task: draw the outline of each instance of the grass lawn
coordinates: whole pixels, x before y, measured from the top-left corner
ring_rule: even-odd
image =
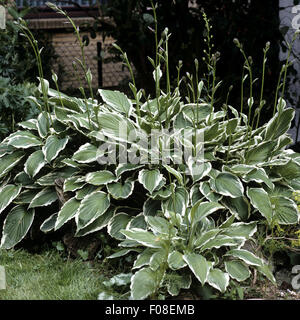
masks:
[[[101,280],[106,272],[100,263],[91,263],[76,259],[67,259],[60,255],[58,251],[52,250],[39,254],[32,254],[22,250],[0,250],[0,266],[5,266],[6,278],[6,290],[0,290],[0,300],[95,300],[104,287]]]

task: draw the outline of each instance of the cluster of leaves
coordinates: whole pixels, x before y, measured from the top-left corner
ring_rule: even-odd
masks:
[[[208,64],[213,85],[210,95],[204,94],[204,81],[196,81],[196,86],[189,85],[191,96],[185,97],[181,94],[178,66],[178,86],[172,91],[170,84],[168,56],[168,29],[159,41],[156,37],[156,57],[150,61],[154,69],[155,97],[146,96],[143,89],[138,90],[133,77],[130,86],[134,98],[130,99],[122,92],[99,89],[100,102],[92,98],[83,99],[71,97],[50,88],[47,80],[41,78],[39,87],[45,99],[42,104],[32,97],[40,111],[39,117],[18,123],[20,129],[3,140],[0,145],[0,213],[5,216],[0,247],[7,249],[14,247],[28,234],[39,208],[53,208],[39,228],[44,232],[52,232],[71,222],[76,225],[75,237],[106,230],[108,236],[118,239],[120,249],[107,258],[119,258],[129,254],[134,257],[130,282],[130,296],[134,299],[156,298],[162,294],[177,296],[181,289],[190,289],[192,282],[213,287],[223,293],[228,288],[230,280],[242,282],[250,278],[252,270],[256,270],[274,282],[274,278],[262,256],[250,248],[253,242],[255,246],[258,224],[272,230],[275,225],[293,225],[299,223],[299,210],[291,195],[300,188],[300,155],[285,148],[292,142],[287,133],[294,115],[294,109],[287,108],[282,96],[278,101],[273,118],[264,125],[254,128],[251,116],[238,111],[226,103],[220,112],[214,109],[214,94],[219,84],[215,85],[215,70],[216,56],[208,56]],[[190,151],[189,158],[178,152],[178,145]],[[163,67],[165,71],[166,90],[162,90]],[[250,109],[254,103],[251,95],[247,103]],[[127,56],[122,54],[133,75]],[[85,77],[92,78],[88,69]],[[63,198],[63,205],[59,207],[59,201]],[[155,139],[150,139],[155,130]],[[56,187],[62,183],[62,190]]]
[[[9,78],[0,77],[0,115],[1,113],[0,122],[0,136],[1,140],[10,133],[14,131],[15,124],[23,120],[30,119],[38,115],[37,111],[36,106],[33,102],[28,99],[29,96],[36,96],[36,98],[39,98],[40,94],[37,88],[34,84],[26,82],[20,84],[12,85]]]

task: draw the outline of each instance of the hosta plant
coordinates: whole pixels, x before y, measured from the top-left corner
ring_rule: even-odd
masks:
[[[119,48],[132,76],[132,99],[119,91],[99,89],[99,99],[70,97],[50,87],[45,79],[40,78],[40,89],[44,97],[44,104],[37,103],[40,113],[38,117],[18,124],[19,129],[0,143],[0,177],[1,181],[0,212],[4,217],[1,247],[8,249],[19,243],[28,233],[36,217],[45,216],[39,228],[44,232],[55,232],[65,225],[74,224],[76,237],[107,230],[107,235],[118,240],[121,248],[108,258],[115,258],[131,254],[135,259],[132,270],[130,293],[132,299],[157,298],[161,292],[176,296],[183,289],[188,289],[193,281],[202,285],[209,285],[221,292],[225,292],[231,280],[242,282],[250,278],[254,269],[274,282],[274,278],[262,256],[254,250],[258,223],[265,226],[267,232],[276,225],[297,224],[299,220],[299,211],[291,195],[299,189],[300,155],[285,148],[292,142],[287,133],[294,115],[294,110],[287,107],[282,97],[278,100],[273,118],[263,126],[254,126],[250,111],[247,115],[226,103],[221,109],[216,107],[215,98],[216,92],[221,83],[217,83],[215,74],[218,55],[208,56],[206,60],[209,72],[206,80],[197,81],[189,74],[187,98],[182,94],[179,63],[177,85],[173,90],[168,73],[168,42],[170,36],[166,28],[159,42],[156,35],[156,57],[150,60],[154,68],[153,77],[157,96],[151,97],[136,88],[133,73],[126,54]],[[255,105],[252,94],[247,103],[249,111]],[[162,88],[163,68],[165,73],[166,90]],[[87,69],[86,78],[91,80],[91,71]],[[262,102],[258,107],[257,117],[262,108]]]

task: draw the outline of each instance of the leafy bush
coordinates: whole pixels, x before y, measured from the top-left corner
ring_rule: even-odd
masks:
[[[228,288],[230,280],[242,282],[251,277],[251,271],[256,270],[276,282],[261,253],[254,250],[258,225],[262,226],[267,233],[277,225],[293,225],[299,222],[299,212],[291,194],[299,189],[300,155],[285,148],[292,142],[287,133],[294,115],[294,110],[287,107],[281,96],[276,104],[273,118],[262,127],[254,126],[254,120],[225,103],[223,110],[215,110],[214,99],[219,84],[215,83],[217,55],[207,55],[205,62],[210,71],[208,81],[199,81],[196,73],[196,86],[190,74],[189,97],[181,96],[180,64],[178,68],[178,87],[171,91],[168,69],[168,44],[169,36],[167,28],[160,41],[156,41],[156,58],[150,60],[154,68],[155,97],[146,96],[144,90],[137,90],[133,76],[130,87],[135,98],[131,99],[121,92],[99,89],[100,102],[93,98],[85,99],[70,97],[49,87],[48,81],[41,79],[40,91],[49,97],[43,104],[38,104],[40,111],[39,117],[18,123],[19,129],[0,143],[0,177],[1,181],[0,210],[5,216],[0,247],[7,249],[14,247],[27,235],[40,208],[46,218],[39,227],[44,232],[56,231],[66,224],[75,223],[77,237],[107,229],[107,234],[118,240],[121,249],[107,258],[119,258],[131,253],[135,259],[132,270],[130,294],[133,299],[157,298],[161,294],[177,296],[181,289],[189,289],[192,283],[211,286],[223,293]],[[160,88],[163,67],[166,71],[166,90]],[[251,93],[248,103],[250,111],[255,102]],[[255,115],[258,116],[263,106],[262,100]],[[126,53],[121,54],[130,69]],[[86,78],[91,79],[90,70],[86,70]],[[248,71],[251,79],[251,67],[248,62]],[[44,207],[50,208],[45,216]]]
[[[20,121],[30,119],[38,115],[38,112],[36,106],[33,102],[28,99],[29,96],[34,96],[38,97],[40,94],[37,88],[34,84],[26,82],[22,84],[12,85],[9,78],[0,77],[0,112],[1,116],[0,121],[0,135],[1,139],[13,132],[15,128],[15,124]]]

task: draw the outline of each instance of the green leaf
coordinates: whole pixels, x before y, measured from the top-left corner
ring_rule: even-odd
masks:
[[[113,113],[106,113],[100,112],[98,115],[99,123],[101,131],[105,135],[114,139],[117,141],[128,141],[129,136],[129,134],[132,139],[135,135],[136,129],[133,123],[126,118],[125,118],[120,115]]]
[[[202,219],[213,213],[218,210],[223,209],[225,209],[224,206],[223,206],[216,202],[201,202],[201,200],[198,202],[192,207],[191,212],[191,221],[192,225],[196,224],[198,222]]]
[[[148,247],[139,254],[134,262],[133,267],[133,269],[140,268],[142,267],[150,264],[150,260],[154,253],[155,253],[155,249],[150,248]]]
[[[271,180],[266,173],[264,169],[260,168],[257,168],[244,176],[242,179],[246,182],[254,181],[258,183],[264,183],[271,189],[275,188],[274,187],[274,185]]]
[[[214,239],[220,231],[219,229],[212,229],[205,232],[201,233],[201,235],[195,238],[194,243],[194,247],[197,249],[201,247],[206,244],[206,243],[212,239]]]
[[[267,220],[269,224],[271,224],[273,216],[273,212],[269,196],[267,192],[264,189],[260,188],[248,188],[247,191],[247,196],[249,197],[250,201],[254,208],[256,208]]]
[[[170,295],[171,294],[173,296],[178,296],[180,292],[181,289],[189,289],[191,285],[192,281],[191,275],[183,274],[171,274],[170,279],[167,283],[167,289]]]
[[[35,212],[34,210],[27,210],[21,205],[13,208],[9,213],[4,221],[2,238],[0,247],[4,249],[8,249],[12,248],[24,238],[32,224],[34,218]]]
[[[74,177],[67,178],[64,182],[63,189],[64,192],[68,192],[71,191],[73,192],[77,190],[82,188],[85,184],[85,182],[77,182],[78,178],[78,177],[74,176]]]
[[[222,199],[222,203],[233,215],[239,219],[243,220],[247,220],[249,218],[251,210],[251,206],[249,202],[246,197],[231,198],[229,197],[223,197]]]
[[[31,120],[27,120],[19,123],[17,125],[25,129],[33,130],[37,130],[37,120],[35,119],[29,119]]]
[[[78,151],[75,152],[72,158],[72,160],[75,160],[76,162],[83,163],[88,163],[95,162],[97,159],[97,148],[93,145],[89,143],[86,143],[80,147]]]
[[[115,207],[111,207],[107,209],[104,214],[103,214],[97,218],[91,223],[89,224],[85,227],[76,232],[75,236],[82,237],[80,236],[84,236],[88,234],[96,232],[102,229],[107,226],[109,222],[114,215],[115,211]]]
[[[273,151],[276,146],[276,142],[274,141],[265,141],[254,147],[250,148],[250,149],[246,154],[245,156],[246,164],[252,165],[251,164],[261,163],[267,161],[272,154]]]
[[[122,175],[124,173],[130,171],[136,170],[144,166],[143,164],[136,164],[126,163],[122,163],[118,165],[115,171],[116,176],[118,177]]]
[[[296,178],[300,178],[300,165],[295,161],[291,159],[287,164],[281,166],[277,166],[273,169],[275,173],[281,176],[287,180],[289,180],[288,181]]]
[[[216,178],[214,182],[216,191],[220,194],[231,197],[232,198],[242,197],[244,192],[244,188],[243,185],[239,179],[234,175],[230,173],[219,173]],[[212,185],[211,184],[212,189],[214,189]]]
[[[247,223],[239,222],[231,224],[229,227],[226,227],[220,232],[224,235],[226,235],[230,237],[243,237],[246,239],[248,239],[254,235],[257,231],[257,222],[255,221],[253,222]]]
[[[45,156],[45,160],[49,163],[56,158],[61,151],[66,147],[69,138],[67,137],[61,139],[56,136],[52,135],[48,137],[46,141],[45,146],[43,146],[42,150]]]
[[[231,261],[225,261],[225,268],[226,272],[230,275],[230,277],[240,282],[244,281],[250,277],[250,273],[249,269],[244,263],[240,261],[233,260]]]
[[[277,114],[267,123],[265,131],[265,139],[274,141],[288,131],[291,125],[291,121],[293,120],[295,113],[294,109],[292,108],[288,108]]]
[[[29,189],[29,190],[22,191],[14,201],[14,203],[19,204],[29,204],[39,191],[40,190],[32,189],[34,190]]]
[[[57,217],[57,213],[54,213],[43,222],[40,227],[40,230],[45,233],[52,231],[54,229]]]
[[[153,271],[149,268],[144,268],[138,271],[132,276],[130,290],[131,288],[131,298],[134,300],[142,300],[147,298],[147,297],[155,292],[157,288],[157,279],[156,272]]]
[[[172,195],[167,201],[163,202],[163,206],[166,211],[173,212],[183,215],[185,212],[187,207],[188,201],[188,193],[186,189],[182,187],[177,187],[175,191],[174,197],[172,193]]]
[[[188,253],[183,256],[184,260],[187,264],[198,280],[199,280],[202,285],[204,285],[207,280],[208,275],[211,268],[212,268],[213,264],[212,262],[208,261],[201,255],[193,253]]]
[[[216,269],[211,269],[207,278],[207,281],[210,285],[223,293],[225,292],[227,287],[229,283],[229,275],[226,273],[225,273],[219,269],[215,268]]]
[[[168,264],[171,270],[177,270],[185,267],[186,266],[186,262],[183,259],[183,254],[176,250],[169,253],[168,258]]]
[[[115,199],[125,199],[129,197],[132,193],[134,188],[134,182],[130,177],[128,180],[127,178],[124,184],[123,184],[119,182],[115,183],[111,183],[107,185],[107,189],[111,196]]]
[[[130,116],[132,109],[132,104],[130,100],[128,99],[124,93],[117,91],[113,91],[109,90],[99,89],[98,91],[100,94],[104,102],[106,103],[112,108],[116,111],[119,112],[126,114],[126,116]]]
[[[18,185],[20,186],[10,185],[10,184],[5,186],[0,189],[0,213],[7,208],[10,203],[18,196],[22,188],[22,186]]]
[[[152,233],[142,229],[134,228],[130,230],[122,230],[121,233],[125,235],[128,239],[137,241],[139,243],[147,247],[154,248],[161,248],[162,246],[162,241],[160,237],[156,236]]]
[[[42,150],[38,150],[38,151],[33,152],[28,158],[24,165],[24,170],[29,177],[34,177],[41,169],[46,163]]]
[[[170,222],[165,219],[161,217],[155,216],[149,216],[145,218],[152,231],[156,234],[163,234],[168,235],[173,233],[170,232],[175,230],[174,229],[170,223]]]
[[[141,184],[152,194],[152,193],[159,185],[163,178],[163,176],[158,169],[152,170],[142,169],[139,173],[138,179]]]
[[[45,138],[48,134],[50,130],[50,115],[46,112],[41,112],[38,117],[37,120],[37,126],[38,132],[41,138]]]
[[[257,268],[258,269],[260,273],[264,274],[275,286],[276,284],[276,280],[270,269],[268,265],[264,264],[264,265]]]
[[[55,224],[55,231],[57,230],[64,225],[64,224],[75,216],[78,210],[80,205],[80,201],[76,200],[75,198],[71,198],[66,202],[64,204],[58,213],[58,215]]]
[[[125,239],[125,236],[119,231],[125,229],[126,229],[127,226],[130,221],[131,221],[132,217],[125,213],[118,213],[110,220],[108,225],[107,230],[110,236],[116,239],[121,240]]]
[[[163,165],[165,169],[173,175],[175,176],[178,181],[180,185],[184,185],[183,178],[183,177],[180,172],[177,171],[171,167],[167,165]]]
[[[201,246],[200,247],[200,252],[214,248],[218,248],[217,249],[223,246],[236,246],[244,242],[245,241],[241,238],[236,239],[228,236],[219,234],[214,238],[212,238],[207,241]]]
[[[110,183],[117,180],[115,179],[117,179],[114,174],[107,170],[101,170],[103,171],[92,172],[88,173],[85,178],[85,181],[88,183],[96,186],[103,185]]]
[[[77,231],[85,227],[91,223],[104,213],[109,208],[110,204],[110,202],[109,195],[101,191],[96,191],[89,195],[88,195],[82,200],[76,216],[77,227]]]
[[[218,202],[222,197],[222,195],[216,193],[212,190],[208,181],[201,181],[199,185],[199,190],[204,197],[208,200],[212,202]],[[202,197],[201,195],[200,200]]]
[[[14,166],[16,166],[25,155],[23,151],[19,151],[3,156],[0,161],[0,178],[1,178],[6,175],[9,171],[11,171]]]
[[[47,206],[54,202],[58,199],[57,194],[54,188],[48,187],[46,187],[35,196],[30,203],[29,208],[31,208]]]
[[[252,253],[246,250],[242,249],[232,249],[225,254],[225,256],[232,256],[239,259],[244,261],[246,264],[250,265],[259,266],[263,266],[263,261]]]
[[[95,186],[91,185],[87,185],[85,186],[81,189],[77,191],[76,190],[76,194],[75,198],[78,200],[81,200],[85,198],[88,194],[90,194],[95,191],[99,189]]]
[[[274,209],[274,214],[273,218],[277,223],[285,225],[293,224],[297,224],[299,222],[300,216],[296,203],[292,200],[285,197],[279,196],[275,196],[277,197],[271,197],[271,204]]]
[[[42,145],[42,141],[40,139],[30,132],[26,131],[18,131],[9,137],[8,138],[8,145],[14,146],[16,148],[26,149],[28,148]]]

